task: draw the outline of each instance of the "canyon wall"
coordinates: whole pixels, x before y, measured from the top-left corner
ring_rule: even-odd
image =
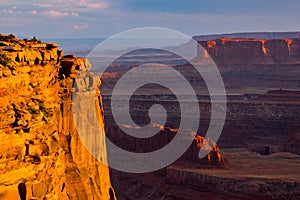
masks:
[[[201,58],[207,59],[204,57],[209,54],[214,60],[222,74],[226,88],[227,93],[234,93],[241,90],[245,93],[253,92],[261,90],[266,91],[274,88],[293,89],[298,89],[300,86],[299,78],[300,74],[299,65],[300,67],[300,39],[281,39],[263,40],[239,38],[221,38],[219,39],[204,41],[199,41],[199,44],[202,45],[205,50],[206,54],[199,51],[198,54]]]
[[[221,69],[228,69],[228,67],[232,67],[237,66],[241,69],[251,66],[256,65],[300,65],[300,39],[284,39],[262,40],[253,39],[233,38],[223,38],[219,39],[199,42],[205,49],[214,60]]]
[[[75,79],[79,71],[88,71],[90,67],[88,60],[69,56],[63,56],[63,52],[55,44],[36,41],[18,40],[13,36],[0,35],[0,69],[0,138],[0,199],[103,199],[112,200],[116,198],[110,182],[109,170],[107,166],[101,163],[92,156],[81,141],[74,122],[72,107],[72,93],[83,98],[91,91],[95,91],[94,100],[97,106],[98,120],[102,127],[102,141],[105,141],[104,133],[102,104],[99,91],[95,84],[99,84],[101,80],[95,79],[89,82],[90,77],[80,79],[86,82],[80,92],[73,89]],[[100,158],[107,159],[105,145],[100,147],[99,154]]]
[[[266,40],[239,38],[222,38],[213,40],[199,42],[208,54],[199,53],[203,60],[209,54],[213,59],[221,72],[225,85],[228,96],[228,105],[226,121],[221,137],[218,143],[221,148],[230,147],[241,147],[250,149],[265,154],[283,151],[293,152],[299,154],[299,118],[296,113],[299,111],[299,101],[300,99],[299,92],[293,90],[299,89],[300,83],[299,79],[300,73],[300,39],[276,39]],[[240,93],[241,95],[234,95]]]

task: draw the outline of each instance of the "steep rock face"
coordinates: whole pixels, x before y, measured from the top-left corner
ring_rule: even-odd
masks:
[[[199,49],[198,51],[199,59],[207,60],[209,54],[217,65],[222,75],[226,89],[227,94],[246,93],[253,93],[271,90],[275,88],[292,89],[298,90],[300,86],[299,78],[300,74],[299,66],[300,66],[300,38],[288,39],[278,39],[264,40],[244,38],[221,38],[219,39],[204,41],[199,41],[199,43],[205,50],[204,52]]]
[[[79,70],[87,71],[90,66],[87,60],[69,56],[63,57],[62,52],[56,44],[31,42],[18,40],[14,37],[1,35],[0,48],[0,66],[1,70],[0,77],[0,135],[1,139],[0,168],[0,199],[115,199],[114,192],[111,186],[108,167],[99,162],[90,154],[82,143],[76,129],[74,122],[72,110],[72,102],[73,82]],[[97,90],[95,100],[98,104],[99,121],[103,123],[100,94]],[[106,147],[102,145],[100,153],[102,157],[106,158]],[[90,85],[85,85],[80,95],[84,95],[85,91],[91,91]]]
[[[252,39],[236,38],[223,38],[219,39],[206,41],[199,41],[200,45],[204,47],[220,68],[223,70],[233,69],[237,67],[241,70],[254,65],[299,65],[300,63],[299,58],[300,54],[299,49],[300,39],[285,39],[263,40]],[[201,54],[199,50],[199,52],[200,56],[206,56]]]
[[[300,70],[299,72],[300,60],[300,39],[283,39],[263,40],[239,38],[223,38],[209,41],[201,41],[199,42],[205,49],[204,53],[199,50],[198,55],[205,60],[209,54],[217,65],[222,75],[226,87],[227,93],[236,93],[236,91],[249,92],[249,87],[252,91],[262,90],[266,91],[275,88],[298,89],[300,86],[299,81]]]

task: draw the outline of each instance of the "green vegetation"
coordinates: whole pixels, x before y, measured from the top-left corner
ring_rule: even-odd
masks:
[[[32,36],[34,37],[28,41],[32,42],[37,42],[37,40],[36,36]]]
[[[4,66],[8,66],[9,62],[10,62],[10,58],[8,57],[4,54],[0,54],[0,64]]]
[[[3,41],[13,43],[17,41],[17,39],[15,35],[11,34],[7,35],[0,35],[0,41]]]
[[[48,122],[49,119],[48,118],[47,108],[45,107],[44,102],[39,102],[39,109],[43,114],[42,120],[46,122]]]
[[[37,36],[33,36],[33,38],[28,41],[30,42],[41,43],[41,40],[39,40],[35,37]]]
[[[40,110],[38,109],[36,109],[32,107],[28,108],[29,113],[32,114],[39,114],[40,112]]]
[[[46,114],[46,107],[45,107],[43,102],[40,102],[39,105],[39,109]]]

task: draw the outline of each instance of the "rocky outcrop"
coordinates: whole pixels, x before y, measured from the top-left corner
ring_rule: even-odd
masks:
[[[141,153],[154,151],[158,150],[168,144],[175,136],[178,130],[156,124],[156,126],[160,126],[160,131],[154,136],[150,138],[145,139],[139,138],[135,138],[128,135],[124,132],[115,124],[107,124],[107,134],[113,143],[124,149],[128,150],[128,151]],[[192,137],[195,139],[190,146],[186,151],[179,159],[178,161],[183,162],[191,162],[195,163],[198,167],[202,167],[206,168],[211,167],[223,168],[225,163],[225,159],[223,157],[217,144],[212,141],[194,133],[190,131],[183,131],[183,134],[187,134],[188,137]],[[200,149],[207,151],[207,155],[203,158],[199,158],[199,153]],[[128,130],[133,127],[125,126]]]
[[[0,66],[1,70],[0,77],[0,135],[1,139],[0,168],[0,199],[115,199],[114,192],[110,183],[109,170],[107,166],[101,163],[92,156],[81,141],[74,122],[72,108],[72,94],[76,93],[73,88],[74,81],[79,71],[88,71],[90,66],[88,60],[69,56],[63,57],[63,53],[56,44],[48,43],[40,43],[36,41],[19,40],[12,36],[1,35],[0,48]],[[91,90],[95,91],[94,101],[99,105],[96,109],[99,114],[99,121],[103,128],[103,115],[100,94],[97,88],[90,84],[85,84],[78,95],[83,95]],[[103,145],[99,154],[106,159],[106,149]]]
[[[208,139],[205,138],[199,135],[196,135],[193,143],[190,147],[182,157],[185,161],[189,162],[189,161],[198,163],[197,162],[201,163],[198,167],[202,166],[223,168],[225,164],[225,159],[222,154],[217,144],[208,138]],[[199,151],[200,149],[205,151],[209,151],[206,157],[202,159],[199,159]]]

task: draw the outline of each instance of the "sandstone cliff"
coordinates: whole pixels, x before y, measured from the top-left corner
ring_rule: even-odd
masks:
[[[300,65],[300,51],[299,53],[300,46],[300,39],[282,39],[264,40],[241,38],[221,38],[221,39],[202,41],[199,42],[205,49],[214,60],[221,69],[222,70],[230,68],[237,66],[240,69],[251,66],[256,65]]]
[[[217,65],[222,75],[225,85],[227,93],[233,93],[240,92],[245,93],[250,92],[252,93],[260,90],[265,92],[274,88],[297,89],[300,87],[299,80],[300,73],[299,69],[300,63],[300,38],[290,39],[277,39],[265,40],[242,38],[222,38],[218,39],[198,42],[204,47],[206,51],[202,54],[200,50],[198,54],[201,58],[205,58],[209,54],[213,59]]]
[[[86,83],[82,85],[81,91],[74,91],[73,84],[79,70],[88,71],[90,67],[88,60],[77,58],[73,56],[64,56],[56,44],[35,41],[19,40],[12,36],[0,35],[0,138],[1,149],[0,158],[0,199],[105,199],[115,199],[114,191],[111,186],[108,167],[97,161],[87,150],[81,142],[75,126],[72,111],[72,92],[78,92],[77,96],[85,96],[85,92],[96,91],[94,99],[97,104],[98,118],[103,130],[101,140],[105,142],[104,135],[102,104],[99,91],[95,85],[100,84],[100,80],[94,78],[90,81],[93,76],[85,72],[90,76],[79,78]],[[100,147],[98,155],[107,160],[105,145]]]

